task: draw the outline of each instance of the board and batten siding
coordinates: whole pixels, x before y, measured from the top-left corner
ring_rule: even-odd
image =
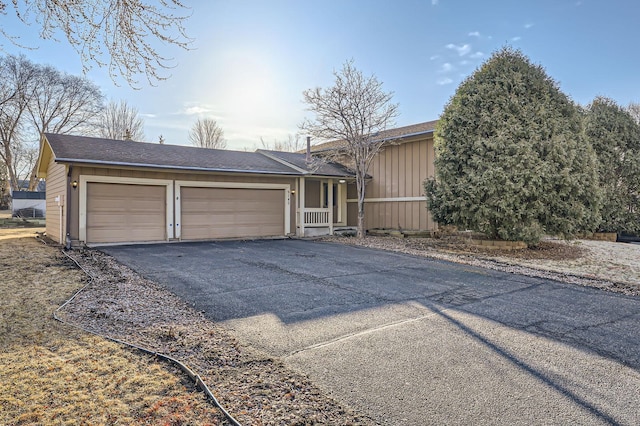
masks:
[[[308,179],[305,183],[305,208],[321,208],[321,181]]]
[[[365,200],[365,225],[367,229],[381,228],[392,229],[423,230],[435,230],[436,226],[426,206],[426,201],[424,193],[424,180],[434,175],[434,147],[432,135],[428,135],[395,145],[388,145],[374,158],[369,169],[368,173],[372,178],[367,185]],[[350,224],[357,222],[357,203],[351,201],[348,206]],[[356,199],[355,194],[352,198],[350,191],[349,198]]]
[[[47,187],[46,192],[46,208],[47,212],[46,227],[46,235],[57,243],[62,244],[65,242],[66,229],[67,191],[67,184],[66,167],[55,162],[53,156],[51,156],[47,169],[46,183]]]
[[[243,175],[219,174],[213,174],[209,172],[192,172],[194,173],[175,171],[159,171],[139,169],[118,169],[102,167],[74,166],[72,173],[72,179],[79,180],[79,175],[92,176],[103,176],[125,178],[136,178],[181,181],[218,182],[266,183],[283,184],[289,184],[291,189],[295,188],[295,178],[291,177],[286,177],[244,174]],[[72,197],[70,201],[71,205],[71,218],[70,235],[72,240],[78,240],[79,236],[79,198],[76,191],[72,191]],[[292,194],[290,205],[290,229],[295,231],[296,204],[295,195]]]

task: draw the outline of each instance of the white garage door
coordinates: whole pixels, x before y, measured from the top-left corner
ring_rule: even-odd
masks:
[[[285,220],[285,191],[281,189],[211,188],[181,187],[181,240],[187,240],[279,236],[283,236],[285,232],[284,224]]]
[[[116,184],[106,183],[87,183],[87,205],[86,209],[87,219],[87,243],[143,242],[150,241],[166,241],[166,190],[165,186]]]

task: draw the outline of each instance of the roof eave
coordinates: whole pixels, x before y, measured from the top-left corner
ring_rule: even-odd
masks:
[[[353,174],[310,174],[305,176],[306,177],[319,178],[346,178],[355,179],[355,175]]]
[[[371,142],[384,142],[382,143],[397,141],[402,141],[402,140],[424,135],[433,134],[436,129],[431,129],[429,130],[422,131],[411,133],[405,134],[395,137],[391,137],[379,139],[372,139]],[[312,153],[319,153],[333,151],[343,149],[344,145],[330,147],[317,149],[312,151]]]
[[[46,149],[49,152],[48,159],[54,155],[53,151],[45,135],[43,135],[40,140],[40,144],[38,157],[36,165],[36,176],[40,178],[46,178],[47,172],[48,161],[43,161],[45,152]]]
[[[302,173],[293,172],[284,172],[261,170],[241,169],[219,168],[196,167],[167,165],[162,165],[143,163],[118,162],[94,160],[67,158],[56,158],[55,161],[59,163],[88,164],[107,166],[115,166],[171,170],[202,171],[215,172],[238,173],[263,174],[293,176],[298,176]]]

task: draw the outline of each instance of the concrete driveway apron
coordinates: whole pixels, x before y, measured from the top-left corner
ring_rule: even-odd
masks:
[[[290,366],[306,374],[334,398],[357,409],[384,425],[472,424],[640,424],[640,300],[594,289],[406,255],[336,244],[295,240],[262,240],[110,247],[102,250],[184,298],[209,317],[234,331],[239,339],[282,359]]]

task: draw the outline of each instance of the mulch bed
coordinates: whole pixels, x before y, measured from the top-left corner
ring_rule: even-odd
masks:
[[[582,248],[557,241],[542,241],[536,246],[518,250],[505,250],[487,249],[467,244],[467,238],[458,236],[446,236],[441,238],[419,239],[407,239],[406,242],[407,247],[421,250],[438,250],[452,253],[497,256],[519,259],[560,260],[572,260],[582,257],[584,252]]]

